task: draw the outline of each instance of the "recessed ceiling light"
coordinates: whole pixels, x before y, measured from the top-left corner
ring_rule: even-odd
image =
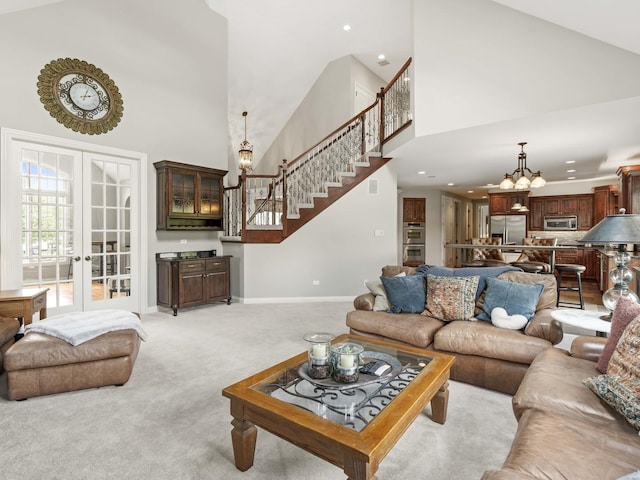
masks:
[[[449,183],[446,185],[450,186],[454,186],[455,184],[453,183]]]
[[[577,171],[574,169],[569,169],[568,168],[567,173],[573,173]]]
[[[424,171],[418,171],[419,176],[420,175],[423,175],[427,173]]]
[[[564,163],[568,164],[572,164],[575,163],[575,160],[569,160]]]
[[[574,176],[570,176],[569,178],[568,176],[568,180],[573,180],[577,178]]]
[[[343,27],[344,32],[345,31],[347,31],[351,30],[351,26],[349,24],[345,24]]]
[[[384,54],[379,54],[378,57],[379,60],[384,60],[386,58]]]
[[[474,191],[472,190],[468,190],[467,193],[474,193]]]

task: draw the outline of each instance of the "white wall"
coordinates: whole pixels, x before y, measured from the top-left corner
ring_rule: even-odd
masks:
[[[292,161],[308,149],[320,141],[354,116],[354,86],[356,82],[375,93],[386,83],[367,68],[353,56],[349,55],[335,60],[328,64],[267,151],[263,156],[258,158],[255,168],[255,173],[274,174],[283,160]]]
[[[414,62],[415,105],[416,136],[452,130],[618,99],[640,95],[640,66],[634,54],[487,0],[422,0],[413,2]]]
[[[149,232],[149,256],[146,260],[149,307],[156,305],[155,252],[221,248],[217,233],[189,232],[155,232],[156,177],[153,162],[166,159],[227,170],[227,21],[209,8],[202,0],[181,0],[179,9],[173,0],[67,0],[62,2],[0,16],[0,57],[2,61],[0,80],[0,126],[20,130],[141,152],[148,154],[148,212],[143,212]],[[82,135],[65,128],[49,115],[40,102],[36,86],[39,71],[50,61],[62,57],[80,58],[106,71],[119,88],[124,101],[124,115],[119,125],[108,133],[96,136]],[[179,245],[180,238],[188,238],[188,245]]]
[[[395,168],[392,160],[371,176],[280,244],[236,244],[224,242],[225,252],[234,255],[232,262],[232,277],[239,278],[239,283],[232,285],[232,295],[246,302],[261,302],[312,299],[353,299],[355,295],[366,292],[363,281],[380,277],[381,267],[387,264],[396,264],[397,238],[397,201]],[[378,180],[378,195],[369,193],[368,179]],[[384,236],[374,237],[375,230],[384,230]],[[313,285],[313,280],[319,280],[319,285]]]

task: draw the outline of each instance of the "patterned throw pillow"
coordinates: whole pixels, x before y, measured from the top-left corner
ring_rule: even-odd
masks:
[[[627,296],[622,296],[618,301],[614,310],[611,322],[611,331],[608,336],[607,341],[597,363],[596,368],[600,373],[606,373],[609,362],[619,340],[629,323],[637,317],[640,313],[640,305],[632,299]]]
[[[474,317],[475,303],[475,296],[478,286],[479,276],[451,277],[440,277],[432,275],[427,275],[426,311],[422,314],[431,316],[445,321],[464,320],[470,320]]]
[[[640,403],[638,399],[640,394],[640,381],[614,375],[605,374],[588,378],[584,380],[584,384],[610,406],[625,417],[627,421],[637,429],[640,430]]]
[[[628,422],[640,431],[640,317],[636,317],[627,327],[624,331],[609,362],[606,374],[588,378],[584,382],[594,393],[625,417]]]

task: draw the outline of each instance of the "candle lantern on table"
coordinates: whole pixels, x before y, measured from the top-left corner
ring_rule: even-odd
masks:
[[[328,378],[331,374],[330,352],[331,341],[336,337],[329,333],[310,333],[303,336],[304,340],[308,342],[308,374],[311,378],[318,379],[323,379]]]
[[[342,383],[352,383],[357,381],[359,372],[360,362],[360,355],[364,350],[363,346],[353,343],[347,342],[338,344],[331,346],[331,355],[333,367],[333,379]]]

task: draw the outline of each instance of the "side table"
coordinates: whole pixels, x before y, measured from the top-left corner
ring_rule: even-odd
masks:
[[[596,331],[596,335],[601,336],[605,336],[611,331],[611,322],[600,318],[605,312],[590,311],[571,309],[558,309],[551,312],[552,317],[563,324]]]
[[[16,318],[20,320],[20,324],[19,336],[23,333],[24,326],[32,323],[33,316],[36,312],[40,312],[40,319],[46,318],[47,314],[46,294],[49,288],[23,288],[15,290],[0,290],[0,316],[11,317]]]

